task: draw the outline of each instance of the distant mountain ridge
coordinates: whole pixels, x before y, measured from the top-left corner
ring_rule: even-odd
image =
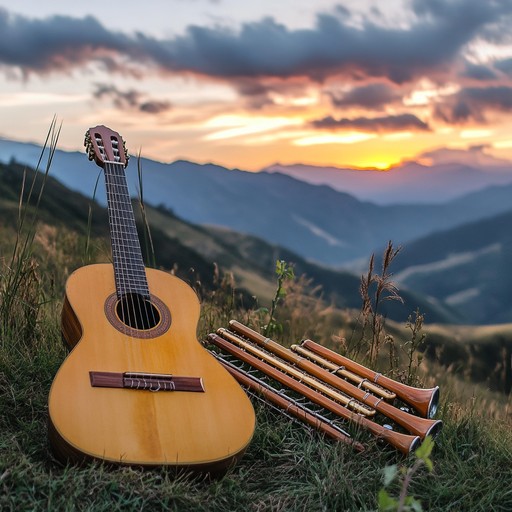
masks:
[[[479,191],[448,203],[428,205],[405,204],[384,206],[362,201],[349,194],[337,191],[327,185],[315,186],[282,174],[262,172],[252,173],[234,169],[230,170],[217,165],[178,161],[168,164],[141,158],[145,198],[155,205],[160,204],[173,211],[180,217],[197,224],[224,226],[237,231],[257,236],[271,243],[285,247],[307,259],[333,266],[339,266],[351,260],[368,257],[370,253],[385,246],[389,239],[400,245],[430,233],[503,212],[508,208],[507,194],[512,194],[512,184]],[[51,174],[68,187],[90,196],[94,189],[99,170],[88,162],[83,153],[57,151],[52,164]],[[33,145],[0,140],[0,160],[7,161],[13,159],[34,166],[41,149]],[[131,191],[138,189],[137,163],[133,158],[127,173]],[[96,198],[105,203],[103,184],[101,179]]]
[[[333,270],[309,263],[299,256],[278,246],[271,245],[257,238],[226,230],[210,230],[184,221],[165,209],[147,207],[149,222],[157,267],[169,270],[173,269],[177,275],[194,286],[200,281],[202,291],[215,288],[215,264],[221,276],[229,272],[234,273],[237,295],[242,294],[247,308],[253,303],[256,295],[259,304],[269,305],[275,291],[275,259],[284,259],[294,266],[298,277],[305,274],[313,281],[312,287],[321,286],[323,298],[340,308],[359,308],[361,301],[359,293],[359,278],[347,272]],[[106,209],[79,193],[71,191],[50,176],[46,182],[39,207],[38,218],[44,224],[73,231],[86,238],[89,211],[91,215],[91,235],[95,246],[101,247],[102,261],[109,261],[110,247]],[[23,168],[18,164],[0,164],[0,230],[7,229],[14,236],[17,223],[19,194],[23,186]],[[383,312],[393,319],[403,322],[416,307],[428,312],[431,318],[439,322],[454,321],[457,317],[452,315],[449,309],[439,308],[417,295],[404,290],[404,305],[394,301],[384,305]],[[134,209],[142,242],[143,224],[137,204]],[[27,169],[27,182],[32,183],[32,171]],[[42,179],[41,174],[35,190],[40,190]],[[320,300],[318,292],[310,292]],[[145,253],[146,261],[152,259]],[[142,243],[143,253],[147,249]],[[80,261],[80,255],[75,255],[76,259]]]
[[[382,205],[416,203],[429,204],[446,202],[493,185],[512,184],[512,162],[495,158],[484,153],[479,147],[466,151],[444,149],[426,153],[414,161],[405,162],[385,171],[375,169],[357,170],[348,168],[326,167],[300,164],[288,165],[275,164],[262,169],[264,171],[284,174],[311,184],[328,185],[337,190],[352,194],[362,200],[370,201]]]
[[[444,304],[459,312],[463,321],[470,323],[503,323],[512,321],[512,206],[508,212],[444,231],[437,232],[406,245],[394,264],[394,278],[400,285],[431,297],[439,304]]]

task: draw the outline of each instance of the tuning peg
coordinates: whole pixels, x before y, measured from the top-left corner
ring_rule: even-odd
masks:
[[[123,146],[126,162],[125,166],[129,165],[128,164],[129,158],[130,158],[128,153],[125,141],[123,139]]]

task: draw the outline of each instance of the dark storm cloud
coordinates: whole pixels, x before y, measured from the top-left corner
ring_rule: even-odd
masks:
[[[63,16],[55,16],[44,19],[31,19],[20,16],[12,16],[6,11],[0,8],[0,63],[12,66],[18,66],[25,71],[45,72],[52,71],[64,71],[87,64],[93,57],[110,52],[116,54],[126,53],[131,44],[131,40],[122,34],[110,32],[105,28],[94,18],[89,16],[80,19]]]
[[[314,128],[336,130],[347,129],[353,129],[361,131],[373,133],[401,131],[426,131],[430,130],[429,126],[414,115],[405,113],[405,114],[385,116],[374,118],[360,117],[352,119],[344,118],[340,119],[336,119],[331,116],[311,122]]]
[[[292,30],[270,18],[257,22],[243,24],[239,32],[197,26],[189,27],[185,35],[163,44],[141,36],[140,44],[164,69],[187,70],[219,77],[278,77],[307,76],[318,81],[339,73],[377,77],[386,77],[400,84],[426,73],[435,73],[439,67],[445,67],[445,72],[464,46],[481,32],[485,26],[499,18],[510,4],[510,0],[495,2],[479,2],[460,0],[440,3],[432,0],[413,3],[419,17],[409,28],[387,28],[368,21],[359,28],[333,15],[318,14],[315,28]]]
[[[347,92],[343,93],[339,93],[331,92],[330,94],[333,105],[340,107],[360,107],[370,109],[378,109],[384,106],[397,101],[401,99],[401,94],[392,87],[383,83],[375,83],[354,88]]]
[[[12,66],[18,66],[26,72],[41,72],[70,70],[92,61],[99,61],[118,72],[128,62],[151,66],[165,72],[187,72],[225,79],[246,78],[288,78],[302,76],[319,81],[335,75],[366,77],[385,77],[397,83],[402,83],[427,74],[432,78],[439,73],[451,74],[451,67],[466,44],[485,33],[490,37],[493,33],[493,24],[510,13],[512,0],[489,0],[485,2],[470,0],[413,0],[411,5],[417,17],[409,27],[389,28],[367,20],[359,27],[353,26],[345,15],[318,14],[314,28],[290,29],[271,18],[243,24],[238,32],[219,26],[211,27],[189,26],[183,36],[162,40],[139,33],[132,36],[108,30],[93,17],[77,18],[55,16],[43,19],[31,19],[19,16],[11,16],[5,11],[0,11],[0,62]]]
[[[495,68],[509,76],[512,76],[512,58],[509,58],[501,60],[495,62],[494,65]]]
[[[469,63],[467,63],[465,69],[461,74],[462,77],[469,78],[474,80],[483,81],[490,81],[498,79],[498,76],[494,70],[490,67],[485,65],[481,65]]]
[[[141,92],[131,89],[123,91],[119,89],[115,86],[110,84],[97,84],[93,94],[94,97],[99,99],[106,98],[110,100],[118,109],[136,109],[142,112],[150,113],[154,114],[163,112],[168,110],[172,107],[169,102],[165,101],[150,100],[144,99],[144,96]]]
[[[493,86],[495,87],[477,88],[478,87],[461,89],[458,93],[445,98],[444,102],[437,105],[434,113],[437,118],[447,123],[453,124],[464,123],[470,121],[485,122],[485,114],[489,111],[512,112],[512,87],[504,86]]]

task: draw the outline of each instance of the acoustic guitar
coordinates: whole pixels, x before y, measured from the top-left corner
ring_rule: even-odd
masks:
[[[62,335],[71,351],[56,374],[49,395],[49,440],[56,456],[62,460],[76,462],[92,459],[121,465],[166,466],[209,472],[223,471],[241,457],[251,440],[255,425],[255,415],[251,402],[236,381],[198,341],[195,335],[200,309],[196,294],[185,282],[166,272],[145,268],[125,176],[128,157],[121,135],[103,126],[88,129],[85,143],[90,158],[104,169],[112,250],[112,264],[95,264],[79,268],[68,278],[62,314]]]

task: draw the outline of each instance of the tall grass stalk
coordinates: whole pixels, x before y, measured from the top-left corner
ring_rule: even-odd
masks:
[[[93,210],[92,205],[93,204],[89,203],[88,210],[87,224],[86,233],[86,238],[85,242],[83,263],[86,264],[90,263],[91,259],[90,248],[91,237],[92,227],[92,220]],[[92,202],[94,202],[96,198],[97,190],[100,178],[104,172],[100,169],[98,172],[93,191]]]
[[[146,209],[144,199],[143,177],[143,173],[140,150],[137,159],[137,165],[138,187],[137,191],[138,195],[138,202],[143,223],[143,236],[145,248],[145,252],[147,256],[147,265],[156,268],[156,260],[155,251]]]
[[[275,269],[275,273],[277,278],[277,285],[275,294],[271,302],[271,307],[268,316],[268,321],[263,328],[263,334],[266,336],[270,336],[276,333],[282,333],[282,325],[276,322],[275,317],[278,304],[286,297],[286,290],[284,286],[284,282],[295,279],[293,266],[283,260],[277,260]]]
[[[370,259],[367,273],[361,277],[360,292],[362,303],[361,309],[356,326],[360,330],[359,338],[354,342],[355,328],[352,334],[352,339],[349,345],[349,352],[351,357],[357,358],[362,349],[366,349],[365,356],[371,365],[375,366],[384,339],[385,317],[380,313],[382,302],[392,300],[403,302],[394,283],[391,278],[390,266],[400,251],[401,247],[395,248],[390,240],[385,250],[380,273],[375,273],[374,268],[375,258],[373,254]]]
[[[39,286],[37,274],[37,265],[32,257],[32,248],[36,231],[40,204],[46,182],[54,156],[61,128],[54,117],[50,126],[31,182],[27,190],[26,171],[24,174],[19,199],[16,235],[9,264],[4,269],[1,282],[0,295],[0,314],[1,336],[3,343],[8,337],[12,330],[21,325],[30,328],[37,319],[37,314],[40,303],[38,298]],[[20,315],[26,320],[23,324],[15,318]],[[45,156],[44,170],[40,170]]]

